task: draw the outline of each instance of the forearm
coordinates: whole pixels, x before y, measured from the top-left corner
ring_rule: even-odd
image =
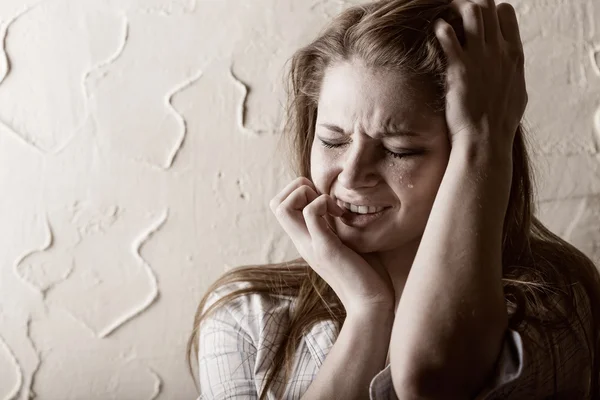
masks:
[[[303,400],[332,399],[369,399],[369,385],[374,376],[384,368],[389,346],[394,315],[393,306],[388,310],[378,310],[370,314],[358,315],[348,315],[333,346],[327,356],[316,377],[301,399]]]
[[[446,172],[439,189],[420,244],[399,303],[391,338],[390,357],[394,385],[400,398],[411,398],[411,391],[432,399],[444,392],[448,399],[452,394],[468,396],[482,386],[491,371],[501,347],[507,324],[507,317],[502,285],[501,249],[503,224],[508,198],[512,173],[510,159],[477,153],[472,147],[465,146],[452,150]],[[425,391],[434,388],[437,393]]]

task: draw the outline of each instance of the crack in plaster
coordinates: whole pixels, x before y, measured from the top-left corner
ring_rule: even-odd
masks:
[[[159,295],[158,282],[156,275],[150,266],[140,254],[141,247],[163,226],[167,219],[168,215],[168,210],[165,211],[148,229],[145,233],[142,233],[138,239],[134,241],[134,253],[136,257],[143,265],[151,281],[152,287],[146,300],[137,308],[132,309],[130,313],[124,315],[106,328],[98,333],[96,334],[100,338],[105,338],[120,327],[142,313],[147,309],[155,302]]]
[[[16,400],[20,392],[23,385],[23,373],[22,368],[19,363],[15,355],[12,351],[8,345],[0,335],[0,348],[5,350],[3,352],[9,356],[9,361],[11,361],[14,366],[17,379],[13,388],[3,400]]]
[[[167,164],[163,169],[165,170],[171,168],[176,157],[183,146],[183,144],[187,135],[187,122],[181,113],[179,113],[172,103],[173,97],[188,88],[202,77],[203,73],[202,71],[198,71],[198,72],[174,88],[166,97],[166,106],[172,113],[180,126],[181,130],[180,136],[178,141],[172,150]]]
[[[235,76],[233,70],[233,66],[230,66],[229,71],[230,76],[233,80],[236,85],[241,89],[243,97],[241,102],[239,106],[237,116],[238,126],[242,131],[251,133],[254,135],[259,135],[267,133],[273,133],[272,131],[257,129],[251,129],[246,127],[247,106],[246,104],[248,96],[250,89],[248,85]]]

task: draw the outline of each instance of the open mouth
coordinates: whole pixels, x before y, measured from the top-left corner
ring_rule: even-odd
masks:
[[[373,222],[380,219],[386,212],[393,207],[385,207],[384,209],[378,212],[374,213],[370,213],[364,214],[353,212],[348,209],[339,217],[342,222],[346,225],[354,227],[364,227]]]

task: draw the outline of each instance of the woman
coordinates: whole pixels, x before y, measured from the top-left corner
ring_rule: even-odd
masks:
[[[514,9],[508,4],[495,5],[492,0],[385,0],[347,9],[320,36],[295,54],[291,64],[287,134],[291,140],[297,178],[272,199],[270,206],[302,257],[292,262],[265,266],[248,266],[232,270],[214,283],[200,303],[187,351],[198,356],[201,398],[342,399],[383,398],[471,399],[594,398],[599,397],[600,279],[592,260],[551,232],[534,216],[532,180],[521,121],[527,101],[523,67],[523,50]]]

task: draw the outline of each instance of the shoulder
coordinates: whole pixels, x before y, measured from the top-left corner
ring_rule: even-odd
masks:
[[[261,342],[264,336],[271,336],[288,322],[289,312],[293,297],[271,295],[264,293],[250,293],[242,294],[226,300],[215,308],[206,318],[227,318],[249,334],[255,343]],[[213,304],[229,295],[241,290],[252,289],[250,282],[240,281],[226,284],[218,287],[207,295],[207,299],[203,309],[204,314]]]

